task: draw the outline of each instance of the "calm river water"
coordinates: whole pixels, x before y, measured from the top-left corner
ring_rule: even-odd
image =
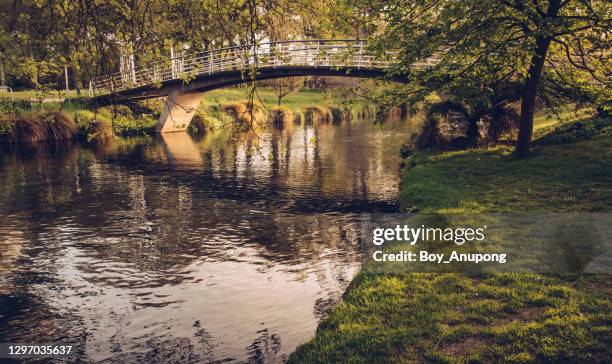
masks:
[[[378,127],[367,121],[354,121],[350,124],[295,127],[234,141],[219,133],[196,139],[179,134],[114,142],[96,147],[82,147],[76,144],[59,147],[38,146],[0,155],[0,342],[41,343],[73,343],[76,347],[75,360],[89,362],[215,362],[282,362],[296,347],[313,336],[319,322],[336,302],[360,267],[360,247],[355,235],[355,217],[362,212],[395,212],[399,178],[399,150],[413,129],[411,121],[390,122]]]

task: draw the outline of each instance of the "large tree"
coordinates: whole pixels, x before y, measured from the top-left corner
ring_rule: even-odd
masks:
[[[520,119],[516,155],[522,157],[528,155],[533,129],[534,112],[538,95],[555,107],[561,98],[581,96],[579,100],[595,102],[610,97],[611,78],[610,67],[610,32],[612,3],[604,0],[499,0],[483,1],[425,0],[417,1],[395,0],[387,1],[355,0],[355,6],[365,9],[363,13],[369,16],[362,21],[378,24],[380,30],[374,37],[373,47],[381,52],[398,51],[398,61],[391,73],[398,74],[409,74],[414,81],[405,93],[415,100],[423,99],[433,90],[442,95],[459,91],[466,91],[465,99],[474,98],[482,105],[496,98],[491,95],[505,83],[520,82]],[[546,95],[539,93],[544,83],[547,91]]]
[[[167,60],[171,49],[175,52],[191,52],[244,44],[275,38],[277,29],[290,30],[290,37],[301,37],[306,26],[302,19],[312,20],[319,12],[308,0],[235,0],[229,1],[207,0],[87,0],[77,1],[40,0],[36,1],[0,1],[0,59],[4,62],[6,74],[30,80],[32,85],[38,87],[45,84],[45,76],[58,76],[66,65],[79,73],[86,80],[98,75],[118,71],[121,55],[132,54],[139,65]]]

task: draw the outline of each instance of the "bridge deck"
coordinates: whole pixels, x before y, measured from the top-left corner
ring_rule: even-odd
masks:
[[[394,54],[374,55],[367,48],[365,41],[353,40],[299,40],[257,44],[225,48],[191,54],[184,53],[160,62],[135,67],[133,60],[122,62],[122,70],[113,74],[98,78],[92,81],[93,96],[99,101],[104,100],[143,99],[168,95],[171,90],[180,87],[186,92],[195,91],[203,91],[252,80],[254,75],[257,80],[281,77],[311,75],[333,75],[357,77],[383,77],[387,68],[391,65],[394,59]]]

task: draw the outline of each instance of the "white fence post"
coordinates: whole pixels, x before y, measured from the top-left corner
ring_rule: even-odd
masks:
[[[362,61],[363,42],[363,41],[360,40],[359,45],[359,52],[358,65],[358,69],[360,69]]]

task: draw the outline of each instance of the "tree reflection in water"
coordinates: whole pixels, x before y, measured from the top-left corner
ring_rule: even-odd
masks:
[[[409,122],[390,122],[379,128],[366,121],[350,124],[309,126],[266,132],[238,143],[218,133],[198,139],[176,134],[155,138],[121,140],[90,147],[71,145],[44,150],[9,151],[2,155],[0,169],[0,248],[2,260],[0,267],[0,342],[76,342],[84,361],[211,361],[222,360],[267,362],[281,360],[314,333],[317,324],[338,300],[359,267],[360,257],[357,224],[360,212],[393,212],[398,182],[398,150],[413,128]]]

